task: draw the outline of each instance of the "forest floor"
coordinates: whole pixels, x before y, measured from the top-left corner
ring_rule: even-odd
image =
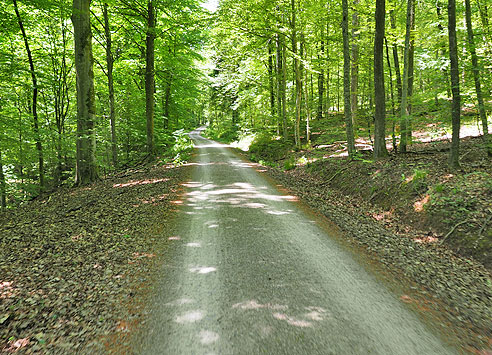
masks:
[[[42,195],[35,200],[0,216],[0,353],[87,353],[92,349],[97,353],[104,353],[133,327],[140,322],[146,295],[146,286],[152,284],[152,274],[164,256],[165,242],[170,231],[165,229],[173,217],[181,181],[186,179],[188,168],[159,163],[141,168],[124,171],[87,187],[60,189],[50,195]],[[107,348],[100,348],[105,341]]]

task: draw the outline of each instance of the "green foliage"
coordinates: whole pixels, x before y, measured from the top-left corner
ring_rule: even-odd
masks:
[[[296,162],[294,157],[289,157],[288,159],[284,161],[284,170],[291,170],[295,168],[296,166]]]
[[[411,174],[407,177],[405,174],[402,174],[401,179],[402,184],[405,185],[411,186],[416,194],[420,194],[428,189],[428,185],[427,181],[428,171],[424,169],[415,168]]]
[[[212,125],[208,126],[205,132],[205,136],[210,139],[226,143],[230,143],[234,141],[238,140],[240,131],[238,126],[234,124],[228,122],[228,123],[220,125]]]
[[[292,142],[265,134],[256,137],[249,149],[250,155],[253,160],[264,160],[274,162],[285,158],[289,152],[292,148]]]
[[[174,143],[169,151],[168,155],[172,161],[175,165],[180,166],[185,163],[190,159],[194,146],[192,141],[189,137],[184,131],[184,128],[179,130],[175,131],[172,135],[174,139]]]

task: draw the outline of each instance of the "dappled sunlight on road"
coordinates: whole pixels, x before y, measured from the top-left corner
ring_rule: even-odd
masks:
[[[214,267],[207,267],[201,266],[199,267],[193,267],[189,268],[189,271],[193,273],[202,274],[206,274],[217,271],[218,270]]]
[[[201,243],[197,242],[191,242],[186,244],[185,245],[185,246],[190,247],[201,247]]]
[[[183,324],[188,323],[194,323],[199,321],[202,320],[205,315],[203,311],[199,310],[193,310],[180,315],[175,318],[175,322]]]
[[[320,322],[324,320],[326,315],[326,311],[324,308],[312,306],[304,307],[302,314],[298,315],[287,314],[290,313],[298,313],[300,312],[289,311],[289,307],[286,305],[272,304],[270,303],[262,304],[254,300],[233,304],[232,308],[247,311],[261,311],[259,310],[273,311],[271,315],[273,319],[283,321],[290,325],[302,328],[313,327],[316,322]]]
[[[206,330],[202,330],[199,334],[201,344],[208,345],[214,343],[219,340],[219,336],[218,333],[211,331]]]
[[[199,205],[204,202],[225,204],[239,207],[255,209],[265,209],[269,206],[265,203],[259,202],[258,200],[272,201],[276,202],[283,201],[297,201],[296,196],[284,195],[277,195],[265,193],[266,187],[256,187],[248,183],[240,182],[221,186],[208,183],[189,182],[185,185],[192,189],[186,193],[186,199],[187,205],[196,209],[202,209],[207,207]],[[286,210],[278,211],[270,208],[267,213],[274,215],[283,215],[291,213],[291,210]]]

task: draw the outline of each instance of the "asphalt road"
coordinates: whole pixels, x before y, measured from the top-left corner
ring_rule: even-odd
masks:
[[[145,336],[136,347],[135,353],[152,354],[426,354],[450,354],[456,351],[448,347],[395,295],[382,285],[330,236],[330,232],[320,226],[317,220],[298,206],[293,197],[283,194],[269,181],[225,147],[203,138],[195,131],[191,135],[198,149],[192,180],[188,183],[180,213],[179,231],[170,241],[172,258],[163,266],[161,283]]]

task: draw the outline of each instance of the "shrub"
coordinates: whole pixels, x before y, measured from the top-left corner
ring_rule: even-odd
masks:
[[[258,135],[252,143],[249,149],[250,154],[252,159],[257,160],[273,161],[277,161],[285,158],[291,149],[292,143],[288,141],[281,139],[276,139],[268,135]]]

